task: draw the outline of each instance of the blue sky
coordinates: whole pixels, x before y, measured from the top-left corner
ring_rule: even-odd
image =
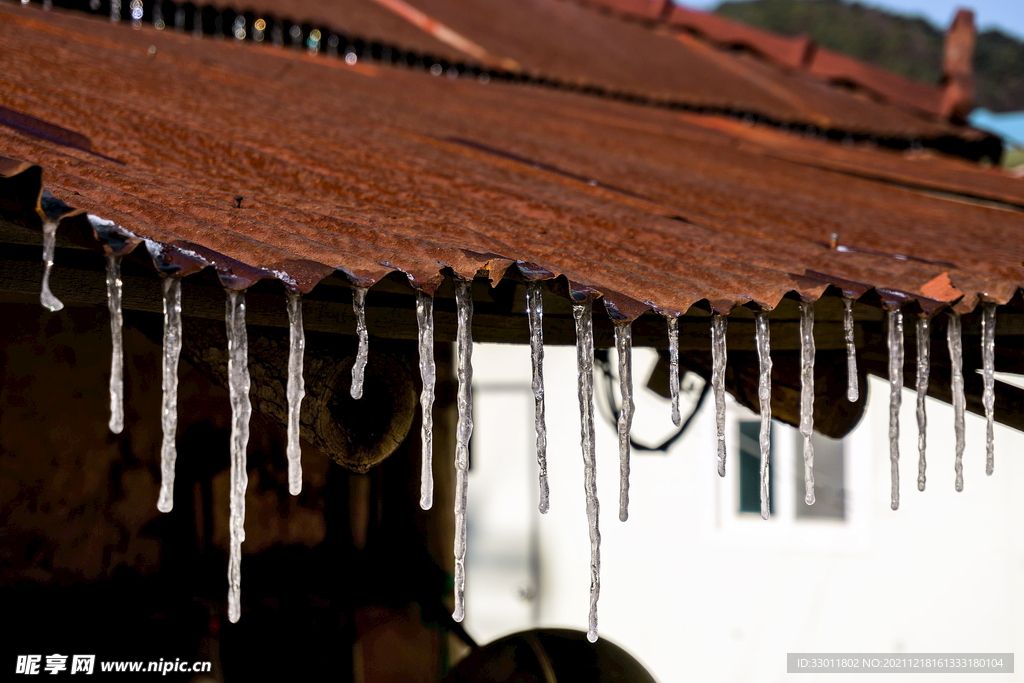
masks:
[[[939,27],[944,28],[950,22],[958,6],[974,9],[977,23],[981,29],[998,28],[1019,38],[1024,39],[1024,0],[860,0],[865,4],[908,15],[923,16]],[[679,4],[702,9],[712,9],[719,4],[721,0],[676,0]]]

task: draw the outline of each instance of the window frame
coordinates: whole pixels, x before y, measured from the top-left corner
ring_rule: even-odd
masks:
[[[712,448],[699,452],[712,454],[701,469],[709,506],[715,513],[706,516],[703,525],[705,539],[712,544],[733,547],[837,552],[841,554],[862,553],[869,547],[871,535],[872,457],[871,426],[867,415],[855,429],[843,439],[844,514],[844,519],[796,517],[796,508],[798,504],[796,487],[803,475],[797,471],[799,446],[801,437],[797,429],[776,422],[773,426],[772,476],[775,511],[767,522],[757,514],[739,511],[739,472],[737,458],[739,451],[739,421],[760,420],[760,416],[726,396],[726,477],[719,477],[716,470],[714,408],[712,401],[705,407],[703,419],[691,426],[699,430],[708,429]]]

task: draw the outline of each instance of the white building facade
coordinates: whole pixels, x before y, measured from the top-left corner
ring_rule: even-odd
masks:
[[[857,428],[842,441],[816,440],[818,499],[815,510],[803,504],[801,437],[795,429],[776,423],[773,432],[772,479],[773,515],[764,522],[743,497],[745,440],[758,416],[730,401],[727,418],[728,465],[725,479],[717,475],[713,398],[709,396],[686,434],[665,454],[632,452],[629,521],[618,521],[618,451],[614,426],[597,411],[598,486],[601,498],[602,578],[599,612],[600,633],[630,651],[661,681],[785,681],[787,652],[846,653],[869,652],[1024,652],[1024,578],[1024,496],[1014,496],[1024,488],[1024,437],[997,424],[995,475],[985,476],[985,423],[968,414],[963,493],[954,491],[952,408],[929,398],[927,487],[917,491],[918,455],[914,395],[905,390],[901,419],[901,509],[891,511],[887,384],[872,377],[867,411]],[[474,352],[474,430],[469,488],[469,542],[466,628],[481,642],[533,627],[587,628],[589,547],[585,512],[574,347],[546,347],[545,367],[550,513],[539,515],[529,351],[525,346],[478,344]],[[669,403],[643,387],[657,358],[653,350],[634,350],[636,397],[633,438],[653,445],[672,432]],[[839,680],[845,675],[800,675],[799,680]]]

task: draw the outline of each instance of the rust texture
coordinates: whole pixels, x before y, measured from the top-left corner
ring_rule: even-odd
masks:
[[[581,84],[724,111],[747,111],[782,124],[798,124],[878,136],[911,139],[978,135],[970,130],[940,122],[937,116],[922,117],[919,112],[852,95],[848,90],[835,88],[808,73],[782,68],[752,56],[720,49],[711,43],[693,38],[673,18],[683,16],[672,11],[667,22],[623,21],[622,1],[603,0],[584,6],[572,0],[522,0],[512,3],[501,0],[412,0],[418,8],[480,44],[491,53],[515,59],[525,70]],[[937,113],[940,89],[922,84],[920,88],[936,93],[936,101],[929,113]],[[649,5],[656,12],[660,4],[643,0],[628,5]],[[728,47],[735,43],[724,39],[719,44]],[[639,9],[632,14],[639,20]]]
[[[415,286],[432,293],[445,275],[554,279],[556,290],[574,298],[603,298],[611,316],[630,320],[649,310],[683,314],[696,304],[723,312],[744,305],[773,309],[787,295],[814,300],[829,286],[875,288],[878,300],[971,310],[981,300],[1008,303],[1024,275],[1024,183],[959,161],[786,136],[750,128],[747,135],[694,121],[690,115],[552,90],[440,77],[388,67],[347,66],[288,50],[204,39],[143,27],[140,31],[85,17],[4,5],[0,7],[0,87],[6,108],[84,137],[91,152],[20,128],[0,126],[0,154],[41,167],[43,186],[67,206],[112,220],[124,233],[117,247],[125,252],[148,240],[156,242],[157,265],[181,275],[210,264],[227,287],[240,288],[274,277],[305,293],[336,270],[358,285],[370,285],[398,270]],[[61,231],[84,233],[82,215],[68,214]],[[5,162],[2,168],[24,169],[9,182],[34,169]],[[928,285],[945,273],[950,287]]]
[[[512,5],[496,0],[469,0],[455,4],[436,0],[354,0],[297,2],[293,0],[258,0],[255,9],[240,10],[222,2],[155,13],[143,6],[143,22],[157,21],[161,27],[336,57],[367,63],[407,66],[449,76],[505,80],[664,107],[752,118],[775,126],[799,127],[837,139],[849,136],[873,140],[897,149],[922,146],[973,159],[997,158],[1001,153],[999,138],[956,122],[951,126],[939,100],[945,95],[967,92],[963,88],[923,85],[820,48],[807,37],[786,38],[709,14],[674,6],[667,0],[532,0]],[[58,0],[57,5],[85,8],[69,0]],[[106,16],[105,5],[89,11]]]
[[[860,89],[883,101],[931,117],[950,119],[950,113],[943,105],[944,88],[911,80],[819,46],[807,36],[788,37],[766,31],[710,13],[677,6],[661,11],[662,3],[646,0],[577,0],[582,3],[631,19],[647,18],[660,20],[669,26],[690,32],[719,47],[749,51],[768,61],[791,70],[804,72],[827,82]],[[964,20],[959,13],[951,30],[958,36],[966,31],[957,28]],[[646,15],[642,8],[648,6]]]

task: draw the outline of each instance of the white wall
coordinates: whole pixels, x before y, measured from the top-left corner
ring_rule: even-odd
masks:
[[[793,520],[793,477],[777,474],[779,506],[772,521],[734,513],[735,460],[723,480],[715,472],[713,401],[709,398],[689,432],[667,455],[632,454],[630,521],[617,521],[618,459],[615,430],[599,416],[597,438],[602,545],[600,632],[637,656],[660,681],[773,681],[786,679],[786,652],[1024,652],[1024,534],[1024,506],[1012,493],[1024,483],[1021,434],[996,425],[996,474],[984,475],[984,420],[968,414],[963,493],[954,492],[952,410],[929,399],[928,487],[917,492],[917,434],[913,393],[904,391],[901,419],[901,507],[896,513],[889,508],[888,385],[872,378],[868,413],[846,443],[847,520]],[[538,515],[528,347],[479,344],[474,351],[475,430],[470,488],[470,542],[467,584],[467,629],[482,642],[535,625],[586,629],[589,549],[584,506],[574,348],[548,346],[545,366],[551,507],[549,515]],[[653,444],[672,431],[668,402],[642,388],[655,358],[652,351],[638,349],[633,363],[638,396],[634,436]],[[539,562],[539,585],[532,586],[531,557]],[[730,418],[750,413],[732,405]],[[848,676],[829,674],[822,679],[838,682]]]

